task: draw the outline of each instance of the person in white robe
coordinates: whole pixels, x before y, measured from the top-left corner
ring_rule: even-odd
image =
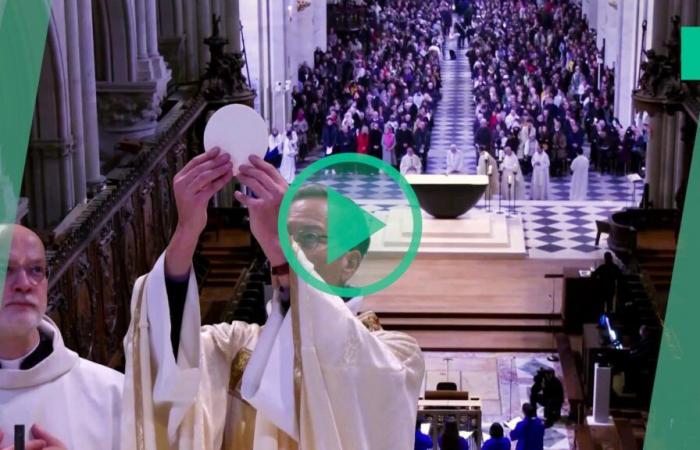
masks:
[[[515,200],[520,200],[524,199],[525,183],[519,159],[516,154],[512,151],[510,147],[505,147],[503,159],[501,166],[502,171],[500,193],[504,201]]]
[[[446,174],[457,173],[461,173],[463,169],[464,155],[459,150],[455,144],[452,144],[447,154],[446,159]]]
[[[532,166],[533,168],[531,186],[531,196],[532,200],[548,200],[550,195],[550,162],[549,157],[542,147],[539,147],[532,157]]]
[[[137,280],[132,301],[132,321],[124,344],[127,359],[124,405],[123,435],[128,448],[139,450],[174,449],[223,450],[391,450],[412,448],[418,396],[424,373],[424,361],[416,341],[405,334],[384,331],[371,313],[359,319],[353,311],[359,298],[346,303],[340,298],[317,291],[290,273],[277,236],[277,215],[287,185],[276,170],[256,157],[240,167],[239,181],[254,188],[257,199],[236,192],[236,199],[248,208],[252,232],[271,264],[275,291],[265,327],[238,322],[201,326],[197,283],[190,265],[200,232],[205,228],[208,199],[230,180],[231,162],[216,149],[194,158],[175,178],[174,186],[179,222],[170,244],[149,274]],[[362,258],[362,250],[353,249],[331,264],[326,264],[326,199],[312,196],[292,201],[288,225],[301,264],[331,285],[347,284]],[[183,314],[171,313],[168,284],[185,280]],[[208,168],[198,191],[192,187],[204,167]],[[288,299],[296,284],[296,298]],[[171,331],[181,331],[173,341]]]
[[[280,173],[287,183],[291,184],[296,174],[296,157],[298,153],[298,138],[297,134],[292,128],[291,124],[287,124],[287,131],[282,143],[282,161],[279,169]]]
[[[585,201],[587,198],[588,183],[589,167],[590,164],[588,158],[583,153],[583,149],[578,149],[578,155],[572,162],[570,168],[572,174],[569,199],[572,201]]]
[[[498,167],[497,162],[493,156],[488,152],[486,148],[482,148],[479,157],[477,168],[477,175],[486,175],[489,179],[489,184],[484,195],[489,199],[493,198],[498,192]]]
[[[40,238],[32,231],[20,225],[0,225],[0,240],[10,247],[8,266],[0,309],[0,449],[14,448],[14,425],[24,425],[26,448],[71,449],[120,449],[119,432],[123,376],[116,371],[81,358],[74,352],[65,347],[58,326],[46,316],[48,283],[45,250]]]
[[[401,158],[400,165],[400,172],[402,175],[411,174],[420,174],[422,171],[422,165],[421,158],[417,155],[416,155],[411,147],[409,147],[405,155]]]
[[[525,120],[524,125],[519,134],[519,145],[517,153],[518,158],[522,160],[533,155],[537,150],[536,130],[530,118]]]

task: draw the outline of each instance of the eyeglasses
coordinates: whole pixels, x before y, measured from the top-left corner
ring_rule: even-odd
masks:
[[[48,275],[48,271],[45,266],[38,264],[26,267],[22,266],[13,266],[11,265],[7,267],[6,276],[6,282],[10,284],[18,280],[22,271],[25,273],[29,281],[34,285],[40,284]]]
[[[328,236],[313,231],[303,230],[292,233],[292,236],[295,242],[297,242],[304,251],[311,251],[315,249],[319,244],[327,242]]]

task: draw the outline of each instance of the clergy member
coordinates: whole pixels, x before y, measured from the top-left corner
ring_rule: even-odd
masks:
[[[532,161],[533,170],[531,186],[531,194],[532,200],[548,200],[550,191],[550,176],[549,172],[550,162],[549,158],[543,147],[539,146],[532,157]]]
[[[485,194],[486,198],[490,199],[498,193],[498,167],[497,162],[487,150],[486,147],[482,147],[479,157],[477,168],[477,174],[489,176],[489,184]]]
[[[501,167],[502,171],[500,192],[502,199],[507,201],[512,199],[521,200],[524,198],[525,184],[519,160],[517,156],[508,145],[505,149],[503,161]]]
[[[463,165],[464,159],[463,154],[460,152],[455,144],[452,144],[447,154],[446,163],[446,174],[457,173],[461,173],[463,169]]]
[[[0,225],[0,241],[11,242],[0,313],[0,449],[14,448],[14,425],[25,425],[26,449],[108,449],[119,450],[119,429],[123,376],[118,372],[81,358],[65,347],[58,326],[46,316],[48,283],[45,251],[42,241],[34,232],[20,225]]]
[[[127,447],[136,449],[261,450],[335,449],[360,450],[393,450],[413,447],[413,429],[424,368],[422,354],[414,339],[404,334],[383,331],[375,316],[368,315],[363,322],[354,312],[361,298],[347,301],[318,291],[299,280],[296,308],[289,303],[290,269],[278,242],[277,217],[287,184],[273,167],[254,157],[240,168],[239,180],[255,192],[255,198],[236,193],[236,198],[249,209],[251,230],[269,260],[275,288],[268,319],[264,327],[236,322],[201,327],[198,290],[190,263],[200,235],[206,224],[208,200],[231,179],[232,162],[215,148],[193,159],[175,176],[174,189],[179,218],[177,228],[167,248],[150,273],[137,281],[132,300],[132,321],[125,343],[127,358],[123,436]],[[314,189],[294,199],[287,223],[301,264],[331,285],[347,285],[369,244],[361,243],[331,264],[326,263],[327,229],[327,199]]]
[[[570,168],[572,175],[569,200],[573,201],[585,201],[587,198],[588,180],[589,166],[589,161],[583,153],[583,149],[577,149],[578,156],[572,161]]]
[[[400,167],[400,172],[402,175],[411,174],[420,174],[422,171],[422,165],[421,158],[417,155],[416,155],[411,147],[408,147],[405,155],[401,158]]]

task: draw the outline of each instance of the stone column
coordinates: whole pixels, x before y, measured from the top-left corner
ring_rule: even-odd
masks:
[[[101,174],[100,165],[99,131],[98,126],[95,65],[91,0],[79,0],[79,13],[78,11],[81,53],[82,95],[84,144],[85,150],[85,166],[88,195],[92,196],[104,186],[104,178]]]
[[[660,196],[659,190],[661,167],[661,155],[663,143],[663,113],[658,113],[649,118],[650,133],[650,138],[647,147],[645,169],[646,167],[646,183],[649,184],[649,193],[650,199],[655,205]]]
[[[66,36],[67,44],[67,67],[69,87],[70,123],[74,147],[74,151],[72,163],[73,167],[73,179],[76,204],[85,202],[87,197],[85,163],[84,130],[81,74],[81,62],[80,39],[78,19],[79,12],[78,0],[66,0],[65,5]]]
[[[199,79],[198,48],[198,44],[197,39],[198,35],[197,26],[197,21],[195,3],[191,1],[184,1],[184,31],[186,36],[185,47],[186,73],[186,81],[193,81]]]
[[[200,0],[198,3],[197,17],[199,22],[198,25],[198,33],[193,35],[193,38],[196,39],[196,48],[199,55],[198,59],[197,74],[197,78],[203,73],[209,60],[209,50],[202,41],[212,35],[212,16],[210,0]]]
[[[137,49],[137,81],[146,81],[152,79],[152,74],[151,65],[148,56],[147,31],[146,10],[146,0],[135,0],[135,15],[136,27]]]
[[[241,44],[239,0],[225,0],[225,10],[227,37],[229,41],[228,52],[240,53],[242,48]]]
[[[31,183],[27,185],[28,194],[31,199],[30,222],[35,226],[42,229],[49,229],[58,224],[75,205],[72,159],[74,149],[72,144],[65,140],[58,140],[52,141],[41,140],[29,142],[28,162],[26,170],[30,173]]]
[[[156,0],[146,0],[145,13],[146,11],[147,52],[150,60],[152,73],[152,78],[156,80],[163,80],[164,85],[159,87],[163,94],[170,77],[170,72],[165,64],[165,61],[159,51],[158,34],[157,9]]]

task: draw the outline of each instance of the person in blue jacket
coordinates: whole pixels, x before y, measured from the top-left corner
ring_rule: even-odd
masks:
[[[504,436],[504,431],[502,426],[498,423],[493,423],[490,428],[489,433],[491,437],[486,441],[482,447],[482,450],[511,450],[511,443],[509,439]]]
[[[415,437],[415,441],[414,450],[429,450],[433,448],[433,442],[431,438],[427,435],[422,433],[421,429],[422,421],[419,419],[416,420]]]
[[[522,421],[518,423],[514,430],[511,431],[510,436],[511,440],[517,441],[516,450],[543,450],[544,442],[545,427],[543,423],[537,416],[535,407],[529,403],[525,403],[522,408],[524,417]]]
[[[467,440],[459,435],[459,430],[458,425],[454,418],[451,417],[445,422],[443,434],[438,438],[438,442],[440,450],[469,450],[469,446]]]

